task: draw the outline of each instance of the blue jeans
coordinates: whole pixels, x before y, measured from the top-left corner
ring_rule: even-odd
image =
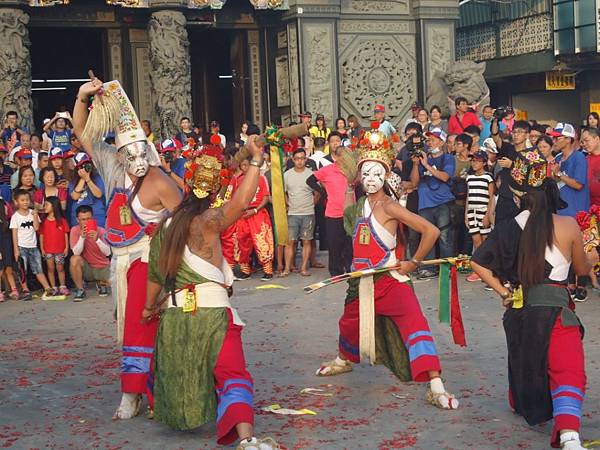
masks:
[[[438,242],[440,257],[443,258],[453,256],[454,248],[450,208],[448,203],[429,208],[419,210],[418,214],[440,229],[440,234]],[[430,251],[426,258],[427,259],[435,259],[435,245]]]

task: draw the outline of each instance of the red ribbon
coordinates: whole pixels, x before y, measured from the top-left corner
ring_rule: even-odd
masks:
[[[451,271],[451,328],[455,344],[462,346],[466,346],[466,337],[461,312],[458,294],[457,267],[452,264]]]

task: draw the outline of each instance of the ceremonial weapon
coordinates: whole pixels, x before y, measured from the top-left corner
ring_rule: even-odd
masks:
[[[306,294],[310,294],[319,289],[351,279],[364,277],[397,270],[401,268],[401,262],[395,265],[387,267],[373,268],[350,272],[344,273],[310,285],[303,288],[303,289]],[[448,264],[455,265],[461,262],[470,260],[470,257],[466,256],[461,256],[457,257],[443,258],[422,261],[420,265],[438,265],[447,263]]]

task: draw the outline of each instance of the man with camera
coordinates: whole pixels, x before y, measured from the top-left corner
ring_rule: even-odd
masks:
[[[512,111],[512,107],[508,106],[500,106],[495,110],[491,125],[491,129],[492,137],[498,149],[497,160],[497,165],[502,168],[499,173],[500,185],[498,192],[498,198],[495,210],[495,222],[498,223],[503,220],[514,218],[519,212],[519,207],[514,203],[513,192],[509,189],[509,184],[511,177],[511,169],[515,160],[518,158],[519,153],[525,152],[529,150],[527,146],[530,130],[530,124],[526,121],[515,121],[513,127],[511,134],[511,139],[512,143],[503,141],[500,132],[499,123]]]
[[[178,153],[182,150],[182,143],[176,139],[166,139],[161,145],[159,154],[161,162],[161,168],[177,185],[180,189],[184,190],[184,182],[183,178],[185,167],[184,162],[179,162],[179,157]]]
[[[440,229],[439,246],[440,258],[453,256],[454,246],[452,241],[451,218],[451,210],[450,205],[455,199],[451,189],[451,179],[454,174],[456,162],[453,156],[444,153],[443,148],[447,137],[445,132],[437,127],[426,133],[428,147],[426,152],[422,145],[414,146],[411,158],[413,165],[410,175],[412,184],[418,188],[419,201],[418,208],[419,215],[423,217]],[[424,268],[419,275],[421,279],[434,277],[438,274],[432,269]],[[432,259],[434,255],[434,249],[432,249],[425,259]]]

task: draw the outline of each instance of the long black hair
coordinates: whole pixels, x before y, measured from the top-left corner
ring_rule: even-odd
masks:
[[[54,216],[56,221],[58,222],[62,222],[65,218],[59,198],[56,196],[49,196],[45,198],[45,202],[50,203],[52,206]]]
[[[554,240],[554,229],[553,214],[556,210],[553,199],[556,183],[547,181],[543,189],[529,191],[521,200],[521,208],[529,210],[530,214],[520,238],[518,257],[518,275],[521,283],[525,289],[534,285],[542,283],[545,277],[545,250],[547,246],[552,247]]]
[[[193,219],[203,213],[210,207],[211,201],[211,196],[200,199],[190,192],[174,212],[164,238],[161,244],[158,263],[159,269],[165,276],[167,281],[174,281],[183,257],[185,247],[187,244],[191,224]],[[166,220],[165,218],[157,230],[159,230]]]

